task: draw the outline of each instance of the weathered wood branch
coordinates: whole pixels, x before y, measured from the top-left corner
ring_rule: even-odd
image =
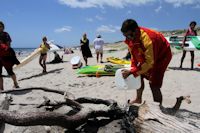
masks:
[[[37,106],[39,108],[45,106],[52,106],[56,108],[58,108],[64,105],[66,105],[72,107],[77,107],[75,108],[80,109],[84,107],[80,104],[86,103],[95,104],[102,104],[108,106],[112,105],[113,106],[117,106],[117,102],[113,100],[106,100],[94,98],[87,97],[83,97],[72,100],[67,98],[64,99],[67,101],[59,102],[51,102],[48,98],[44,97],[44,99],[45,99],[43,103]]]
[[[5,94],[3,95],[1,95],[0,100],[0,110],[8,110],[9,109],[9,105],[11,101],[11,97],[10,97]],[[5,123],[2,121],[0,121],[0,133],[3,133],[5,127]]]
[[[180,107],[183,100],[185,100],[189,105],[191,103],[190,96],[180,96],[179,98],[178,96],[176,103],[172,109],[174,109],[175,112],[179,110]]]
[[[189,105],[191,103],[190,96],[181,96],[176,98],[176,102],[174,106],[171,108],[166,108],[162,106],[160,106],[161,111],[166,114],[173,115],[178,111],[183,101],[186,101]]]
[[[90,116],[90,111],[89,113],[81,114],[82,112],[79,113],[73,116],[70,116],[70,117],[63,114],[52,112],[33,112],[23,113],[19,113],[8,111],[1,110],[0,113],[0,121],[13,125],[20,126],[28,126],[43,125],[47,125],[51,126],[56,125],[54,126],[59,126],[70,129],[73,128],[75,128],[86,122],[89,116]]]
[[[193,120],[192,122],[190,119],[185,118],[185,121],[184,119],[180,119],[174,116],[166,114],[164,114],[161,110],[159,105],[154,103],[155,104],[147,104],[145,103],[139,107],[138,113],[138,117],[133,121],[133,125],[135,126],[137,132],[143,133],[150,132],[172,132],[195,133],[200,131],[200,123],[197,123],[200,121],[196,121],[196,125]]]
[[[117,102],[113,100],[104,100],[95,98],[85,97],[81,97],[83,98],[79,98],[75,99],[76,102],[81,103],[88,103],[99,104],[103,104],[108,106],[112,105],[117,104]]]
[[[126,112],[126,110],[118,107],[117,102],[110,100],[105,100],[93,98],[84,97],[75,99],[76,98],[70,99],[64,91],[53,90],[46,88],[35,87],[37,88],[29,88],[17,90],[2,91],[1,93],[13,93],[22,91],[41,90],[48,92],[56,93],[64,96],[65,101],[61,102],[52,102],[47,98],[43,98],[45,99],[43,103],[38,106],[40,107],[47,106],[58,107],[66,105],[68,106],[75,107],[79,109],[75,114],[69,115],[52,112],[38,112],[18,113],[10,111],[0,110],[0,121],[3,122],[18,126],[31,126],[35,125],[60,126],[69,129],[74,129],[86,123],[90,118],[105,117],[112,119],[122,119],[122,117],[127,116],[127,120],[132,120],[131,126],[129,131],[144,132],[144,133],[149,132],[190,132],[195,133],[200,131],[200,117],[196,117],[197,121],[185,118],[179,118],[174,116],[178,111],[183,100],[190,102],[189,97],[184,97],[182,96],[178,98],[176,104],[171,108],[166,108],[153,103],[154,104],[147,104],[145,103],[140,106],[135,106],[131,113],[133,116],[126,114],[130,114],[130,112]],[[102,104],[110,107],[106,110],[94,110],[85,108],[82,104],[84,103],[97,104]],[[134,119],[130,119],[131,116]],[[133,127],[134,125],[135,129]]]
[[[114,109],[110,109],[106,111],[102,111],[86,110],[84,107],[81,111],[74,115],[70,116],[65,115],[63,114],[52,112],[34,112],[22,113],[18,113],[10,111],[6,111],[2,110],[0,112],[0,121],[3,122],[13,125],[20,126],[29,126],[42,125],[55,126],[59,126],[70,129],[73,129],[85,123],[90,118],[99,117],[97,116],[105,117],[116,118],[116,116],[122,116],[123,114],[122,112],[113,110]]]
[[[78,101],[69,99],[66,96],[65,99],[67,101],[61,102],[52,102],[46,97],[44,97],[44,102],[37,107],[48,106],[60,106],[64,105],[73,106],[80,109],[76,114],[68,116],[67,115],[51,112],[38,112],[18,113],[10,111],[3,111],[5,110],[0,111],[0,121],[14,125],[19,126],[25,126],[42,125],[46,125],[51,126],[55,125],[70,129],[73,129],[85,123],[86,123],[89,118],[104,117],[108,117],[114,119],[118,118],[122,116],[124,112],[118,107],[117,106],[116,102],[115,102],[111,100],[105,100],[93,98],[79,98],[76,100]],[[110,109],[104,110],[96,110],[98,111],[92,110],[88,110],[81,105],[80,103],[85,103],[104,104],[111,107],[108,108]],[[26,89],[4,91],[1,93],[10,93],[22,91],[39,90],[43,90],[45,91],[57,93],[62,95],[66,95],[66,92],[59,91],[55,91],[47,88],[28,88]]]
[[[6,94],[10,93],[21,92],[26,91],[39,90],[43,90],[43,91],[55,93],[63,95],[67,92],[59,90],[48,89],[50,88],[38,87],[31,87],[29,88],[18,89],[12,90],[5,90],[0,92],[0,95],[2,93],[6,93]]]
[[[52,108],[52,110],[57,109],[60,107],[64,106],[65,105],[69,106],[73,108],[75,107],[76,109],[81,110],[79,109],[83,108],[83,106],[77,102],[70,99],[64,99],[67,101],[63,101],[59,102],[60,101],[56,102],[51,102],[50,99],[46,98],[48,97],[42,97],[44,98],[44,102],[36,107],[39,108],[40,108],[44,106],[51,106]]]

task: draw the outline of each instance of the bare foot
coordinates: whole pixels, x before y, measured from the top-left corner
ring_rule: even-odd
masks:
[[[136,103],[141,104],[142,102],[142,100],[140,99],[137,99],[133,100],[128,100],[128,104],[132,105],[132,104]]]

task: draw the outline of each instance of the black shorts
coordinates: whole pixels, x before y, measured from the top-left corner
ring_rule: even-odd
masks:
[[[42,57],[48,54],[46,53],[41,53],[40,57],[41,56]]]
[[[3,66],[5,68],[9,76],[10,74],[10,76],[14,75],[13,68],[13,63],[4,61],[3,62],[0,58],[0,77],[2,77],[2,72]]]

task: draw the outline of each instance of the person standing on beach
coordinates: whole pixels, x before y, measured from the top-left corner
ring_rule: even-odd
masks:
[[[43,37],[42,40],[42,42],[40,46],[41,50],[40,51],[41,55],[40,53],[39,63],[43,69],[43,73],[44,73],[48,72],[46,70],[46,66],[47,52],[49,51],[50,47],[50,46],[47,42],[47,37]]]
[[[98,64],[99,60],[99,54],[100,56],[100,63],[103,63],[102,58],[103,60],[103,49],[104,41],[101,37],[101,35],[96,35],[98,36],[94,39],[93,44],[94,42],[94,47],[96,54],[96,59]]]
[[[193,22],[190,22],[189,28],[186,32],[184,38],[182,46],[183,48],[185,45],[185,44],[187,36],[197,36],[197,31],[196,33],[195,27],[197,23],[195,21],[191,21]],[[194,66],[194,51],[190,51],[191,57],[191,70],[193,70]],[[183,50],[183,53],[181,59],[180,67],[178,68],[182,69],[182,65],[187,51],[185,50]]]
[[[86,33],[84,33],[82,39],[80,41],[81,50],[80,48],[81,52],[82,50],[82,55],[84,59],[86,67],[88,65],[88,63],[87,65],[88,61],[87,58],[92,57],[92,55],[91,51],[89,47],[89,39],[87,37]]]
[[[15,88],[19,88],[16,76],[14,72],[13,71],[13,66],[16,64],[20,64],[20,63],[16,57],[15,51],[10,47],[12,41],[9,34],[6,32],[4,30],[5,27],[3,22],[0,21],[0,91],[4,90],[3,83],[2,70],[3,66],[6,70],[8,74],[9,75],[10,75],[13,81],[14,85]]]
[[[161,89],[165,72],[170,61],[171,61],[172,55],[169,43],[167,41],[164,36],[160,33],[151,29],[146,28],[142,27],[139,27],[136,21],[132,19],[128,19],[123,22],[121,29],[121,31],[126,38],[125,42],[128,46],[131,56],[131,70],[125,69],[122,70],[122,74],[125,79],[131,74],[132,74],[136,77],[140,75],[141,77],[141,87],[137,90],[137,94],[136,99],[129,101],[129,104],[137,103],[141,103],[142,101],[142,96],[144,88],[144,78],[145,78],[150,81],[149,82],[150,86],[153,96],[154,101],[159,103],[162,104],[162,94],[160,89]]]

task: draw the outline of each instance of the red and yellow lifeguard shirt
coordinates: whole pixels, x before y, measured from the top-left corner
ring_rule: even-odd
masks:
[[[141,27],[140,26],[137,30],[136,28],[136,38],[133,40],[125,40],[125,43],[128,45],[130,53],[131,53],[131,73],[135,74],[133,75],[135,76],[140,75],[144,75],[147,79],[151,79],[152,75],[155,75],[155,72],[159,71],[158,72],[158,76],[159,74],[159,73],[164,75],[164,71],[165,71],[170,61],[172,56],[171,52],[170,45],[161,33],[158,32],[153,30]]]

